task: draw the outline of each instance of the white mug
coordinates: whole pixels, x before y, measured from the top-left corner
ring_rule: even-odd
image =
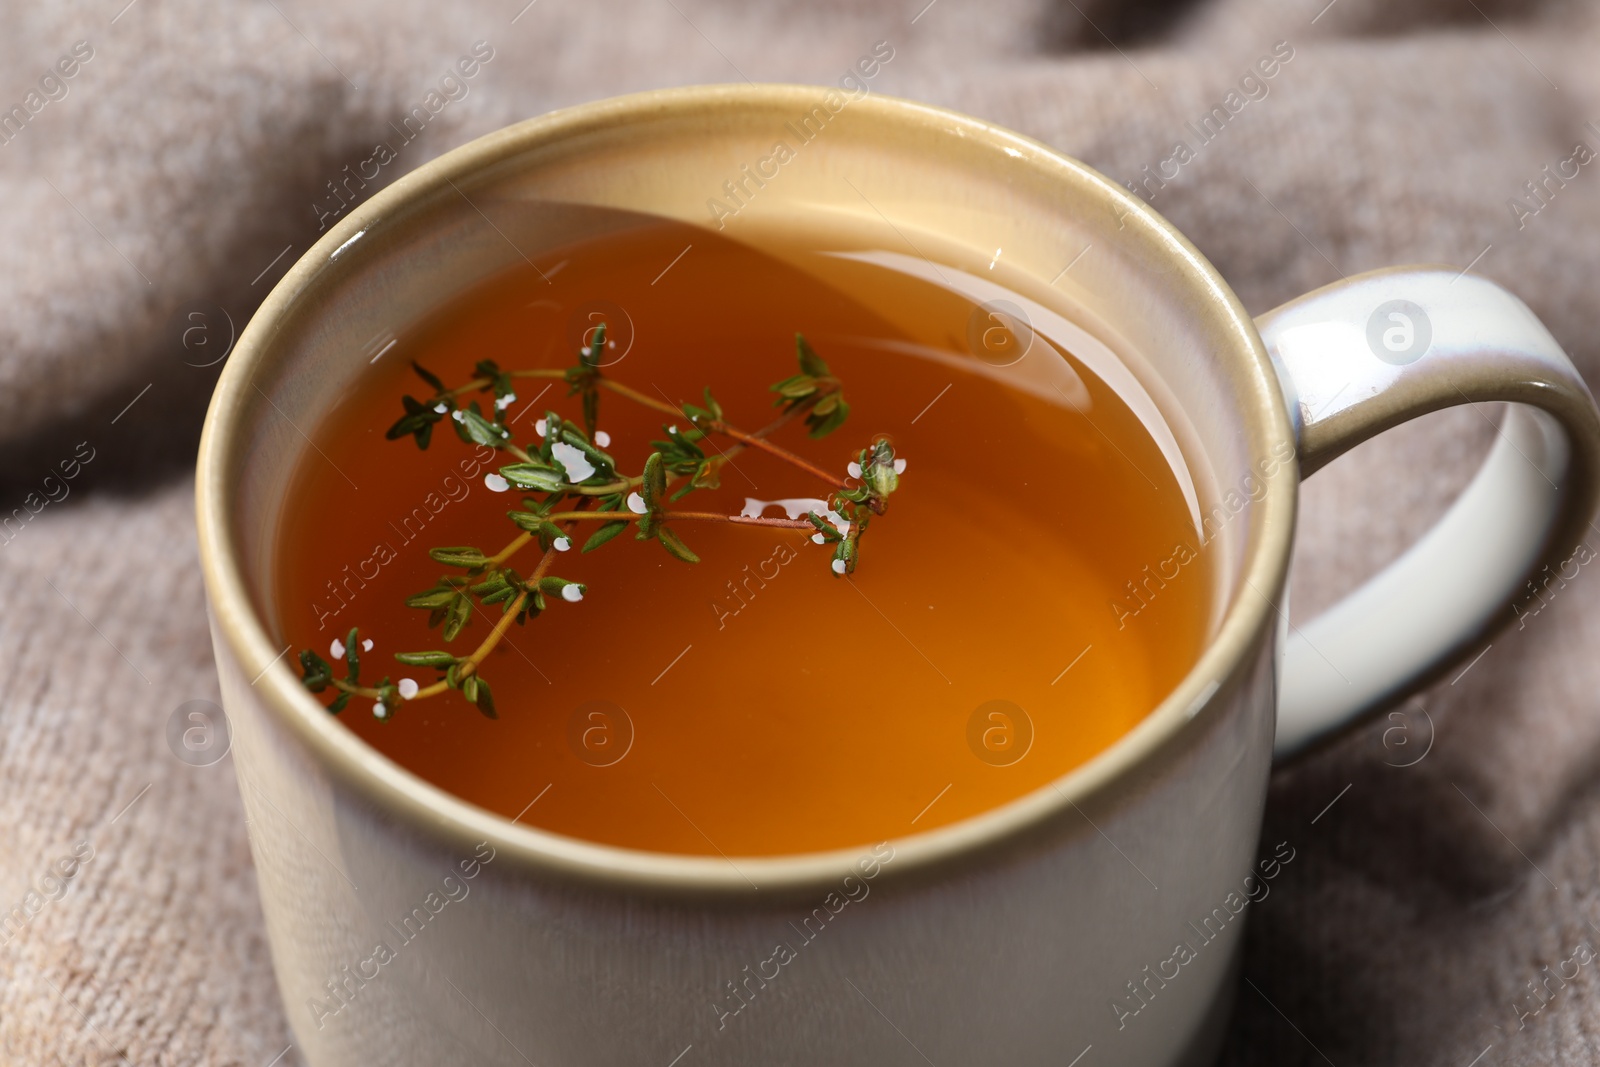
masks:
[[[1596,504],[1600,424],[1592,397],[1559,346],[1519,300],[1487,280],[1448,268],[1401,268],[1343,280],[1252,321],[1221,277],[1180,233],[1118,184],[1032,140],[949,111],[847,91],[750,85],[653,92],[564,110],[489,135],[424,166],[345,215],[278,283],[242,336],[211,404],[198,466],[198,522],[217,658],[277,977],[300,1050],[315,1067],[391,1064],[619,1065],[1170,1064],[1207,1062],[1223,1033],[1247,906],[1296,855],[1295,842],[1258,843],[1269,767],[1441,672],[1501,622],[1530,575],[1570,555]],[[860,849],[739,860],[634,851],[557,836],[476,808],[432,786],[368,747],[303,690],[272,623],[273,532],[304,437],[366,365],[365,343],[508,267],[552,234],[496,234],[474,206],[558,202],[621,208],[713,228],[731,223],[706,202],[742,164],[768,158],[778,130],[807,115],[821,131],[738,211],[741,238],[787,212],[916,235],[919,249],[951,267],[1001,244],[1040,308],[1069,307],[1075,324],[1144,357],[1132,370],[1183,434],[1184,461],[1201,474],[1204,533],[1220,579],[1215,634],[1188,675],[1143,721],[1098,756],[1042,789],[967,820]],[[1432,409],[1475,401],[1511,401],[1485,468],[1442,521],[1406,555],[1319,618],[1290,631],[1285,592],[1300,478],[1370,435]]]

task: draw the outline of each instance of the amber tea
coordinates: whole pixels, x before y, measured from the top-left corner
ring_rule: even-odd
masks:
[[[979,302],[960,272],[895,252],[838,254],[795,237],[759,248],[681,224],[633,217],[480,286],[404,332],[318,430],[297,472],[278,539],[277,618],[312,692],[360,736],[410,771],[478,806],[559,834],[636,849],[733,857],[843,848],[936,828],[1020,798],[1091,758],[1136,725],[1187,673],[1207,637],[1212,577],[1196,531],[1194,489],[1149,399],[1129,400],[1126,371],[1113,377],[1019,299]]]

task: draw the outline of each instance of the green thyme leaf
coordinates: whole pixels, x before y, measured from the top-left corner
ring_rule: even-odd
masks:
[[[464,595],[457,594],[450,603],[446,617],[443,633],[444,640],[448,642],[454,639],[466,625],[471,616],[473,604],[470,598]]]
[[[807,512],[803,517],[810,521],[827,543],[838,542],[841,538],[838,528],[815,512]]]
[[[542,515],[526,511],[514,511],[507,511],[507,515],[516,526],[528,533],[537,533],[546,521]]]
[[[499,473],[512,485],[520,489],[548,492],[558,492],[566,486],[566,480],[561,471],[552,466],[533,463],[516,463],[499,468]]]
[[[446,390],[442,381],[435,375],[413,360],[411,366],[417,374],[435,390],[436,394],[443,394]]]
[[[684,475],[693,473],[706,460],[706,453],[696,443],[705,438],[704,431],[693,428],[682,432],[675,426],[663,427],[668,440],[655,440],[651,442],[653,448],[662,454],[666,472],[673,475]]]
[[[805,422],[810,429],[809,436],[814,439],[825,437],[843,425],[848,418],[850,407],[838,393],[833,393],[819,402],[807,415]],[[825,414],[820,410],[825,404],[830,406]]]
[[[406,606],[413,608],[420,608],[432,610],[447,607],[457,593],[452,587],[440,585],[428,590],[408,597],[405,601]]]
[[[885,500],[898,488],[899,476],[895,468],[895,458],[892,446],[886,441],[877,441],[871,450],[863,450],[857,459],[862,471],[862,482],[878,500]]]
[[[567,537],[566,532],[557,524],[547,521],[543,521],[536,531],[539,543],[542,549],[548,551],[557,540]]]
[[[663,457],[660,452],[653,452],[646,462],[643,473],[643,479],[641,487],[641,495],[648,510],[652,513],[659,512],[666,485],[666,476]]]
[[[578,449],[595,469],[595,474],[585,480],[604,482],[612,480],[615,474],[615,459],[606,452],[594,445],[584,433],[571,423],[566,423],[561,426],[560,439],[567,444]]]
[[[624,521],[618,521],[601,525],[590,537],[583,546],[581,551],[587,553],[607,543],[627,528],[628,523]]]
[[[796,375],[776,383],[768,388],[780,394],[780,400],[776,403],[781,403],[786,400],[796,400],[812,395],[817,389],[816,380],[808,375]]]
[[[509,441],[511,437],[510,431],[502,425],[484,418],[478,408],[478,402],[474,401],[465,409],[459,409],[456,413],[461,418],[455,419],[459,434],[469,443],[483,445],[495,448],[503,448]]]
[[[358,628],[351,628],[348,632],[345,643],[345,651],[348,667],[346,680],[353,685],[359,684],[359,675],[360,667],[358,635]]]
[[[412,666],[444,668],[453,665],[456,661],[457,657],[445,651],[421,651],[417,652],[395,653],[395,659],[404,664]]]
[[[670,501],[675,502],[681,499],[701,486],[696,483],[695,479],[691,477],[670,496]]]
[[[588,588],[584,584],[553,576],[549,576],[540,579],[538,586],[539,592],[563,597],[565,600],[565,590],[570,587],[578,588],[579,600]]]
[[[853,489],[835,491],[835,498],[853,503],[865,503],[870,497],[870,491],[864,484]]]
[[[796,332],[796,347],[798,362],[802,373],[816,378],[831,377],[831,372],[827,364],[816,354],[802,334]]]
[[[602,322],[594,329],[590,344],[580,350],[580,361],[583,366],[593,369],[598,368],[600,356],[604,349],[606,341],[607,326],[606,322]]]
[[[385,438],[393,440],[406,436],[413,436],[419,448],[425,450],[431,438],[433,425],[444,417],[440,412],[406,394],[402,399],[402,405],[406,413],[386,431]]]
[[[657,532],[657,537],[667,551],[676,558],[688,563],[700,563],[700,558],[667,527],[662,525]]]
[[[563,425],[563,421],[557,412],[546,409],[543,421],[545,426],[540,447],[540,454],[545,466],[549,466],[554,464],[552,449],[553,444],[560,439],[560,432]]]
[[[834,559],[844,561],[845,567],[843,572],[834,572],[839,576],[854,572],[857,555],[855,538],[844,538],[835,549]]]
[[[480,596],[495,593],[503,589],[509,589],[506,573],[497,569],[489,574],[484,581],[471,587],[471,592]]]
[[[337,714],[344,710],[348,705],[351,695],[348,691],[343,691],[327,706],[330,713]]]
[[[562,498],[558,495],[548,497],[542,501],[538,497],[526,496],[521,499],[524,509],[531,513],[542,516],[552,511]]]
[[[684,402],[681,409],[691,422],[697,426],[703,423],[716,422],[723,419],[723,409],[711,394],[710,387],[705,387],[704,392],[704,407]]]
[[[394,440],[407,436],[413,435],[419,430],[428,425],[428,420],[420,415],[408,414],[403,416],[388,429],[385,435],[387,439]],[[409,396],[404,400],[411,400]]]
[[[303,673],[302,682],[311,692],[322,692],[332,680],[332,669],[330,664],[315,652],[309,649],[300,652],[299,657]]]
[[[703,391],[704,404],[707,412],[713,420],[722,420],[724,416],[723,408],[713,396],[710,387],[706,386]]]
[[[460,546],[456,547],[437,547],[429,550],[428,554],[431,559],[444,565],[471,568],[481,567],[489,562],[488,558],[480,549],[470,546]]]
[[[796,347],[800,373],[773,384],[769,389],[779,394],[773,406],[784,406],[786,413],[810,405],[805,421],[813,438],[822,438],[840,427],[848,417],[849,409],[842,396],[840,383],[832,375],[830,368],[816,353],[802,335],[796,334]]]
[[[497,719],[498,717],[490,686],[487,680],[475,675],[477,685],[473,700],[480,712],[490,719]]]

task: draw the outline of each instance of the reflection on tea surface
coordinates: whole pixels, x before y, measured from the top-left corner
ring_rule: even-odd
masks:
[[[483,662],[499,715],[489,720],[454,690],[375,711],[373,699],[352,698],[341,720],[406,768],[477,805],[561,834],[639,849],[731,856],[780,854],[852,846],[934,828],[1016,799],[1093,757],[1142,719],[1191,667],[1204,642],[1211,577],[1195,546],[1194,489],[1175,474],[1176,444],[1135,380],[1097,341],[991,281],[894,252],[836,254],[796,240],[769,254],[695,227],[638,218],[491,281],[406,331],[320,429],[297,475],[281,532],[277,597],[284,640],[317,651],[342,676],[345,633],[359,625],[364,683],[384,677],[424,695],[439,671],[396,663],[394,653],[438,648],[466,657],[502,618],[498,605],[480,606],[450,644],[405,599],[463,571],[429,559],[429,548],[471,545],[492,556],[520,533],[506,516],[527,497],[494,473],[514,458],[460,440],[444,418],[424,452],[409,438],[385,440],[406,395],[434,395],[409,365],[414,360],[451,387],[473,380],[480,359],[507,369],[573,367],[600,320],[608,330],[596,361],[606,378],[680,411],[710,387],[732,425],[754,430],[775,417],[773,383],[796,375],[795,333],[803,333],[849,400],[848,421],[816,440],[798,418],[770,438],[800,460],[859,486],[858,452],[882,438],[906,464],[888,507],[861,537],[854,573],[836,574],[834,546],[813,544],[813,531],[692,520],[667,524],[701,561],[687,564],[630,528],[590,554],[578,550],[599,525],[582,521],[567,551],[553,551],[548,574],[585,585],[581,601],[549,591],[545,613],[509,630]],[[801,514],[830,488],[785,458],[746,446],[721,465],[720,481],[665,507],[731,516]],[[551,413],[582,425],[581,403],[563,380],[517,378],[508,398],[474,393],[488,419],[500,410],[515,442],[536,451]],[[690,423],[601,389],[597,437],[625,473],[639,473],[665,426]],[[534,541],[511,562],[526,577],[544,553]],[[703,446],[711,457],[738,445],[714,434]]]

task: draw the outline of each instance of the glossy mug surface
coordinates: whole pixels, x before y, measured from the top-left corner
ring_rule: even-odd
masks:
[[[1508,616],[1511,597],[1544,562],[1565,557],[1593,510],[1600,437],[1593,400],[1560,349],[1521,302],[1487,281],[1439,267],[1377,272],[1322,289],[1253,322],[1217,272],[1165,221],[1115,183],[1029,139],[945,110],[815,87],[749,86],[672,90],[583,105],[496,132],[423,167],[344,216],[277,286],[242,336],[208,414],[198,476],[198,520],[216,653],[278,981],[298,1045],[311,1064],[1063,1064],[1085,1051],[1127,1064],[1205,1063],[1221,1037],[1247,905],[1295,854],[1295,843],[1257,842],[1274,744],[1286,756],[1430,677]],[[368,748],[303,690],[271,627],[275,530],[304,437],[368,363],[368,344],[543,248],[572,240],[551,205],[586,205],[662,216],[753,241],[798,219],[860,246],[909,248],[953,277],[970,278],[1003,246],[1007,286],[1033,315],[1061,315],[1115,352],[1164,419],[1196,484],[1195,517],[1216,575],[1212,638],[1193,670],[1144,721],[1089,763],[1019,800],[958,823],[842,852],[740,859],[635,852],[556,836],[464,804]],[[1465,400],[1513,401],[1485,470],[1418,548],[1289,638],[1284,594],[1300,478],[1353,444],[1408,417]]]

